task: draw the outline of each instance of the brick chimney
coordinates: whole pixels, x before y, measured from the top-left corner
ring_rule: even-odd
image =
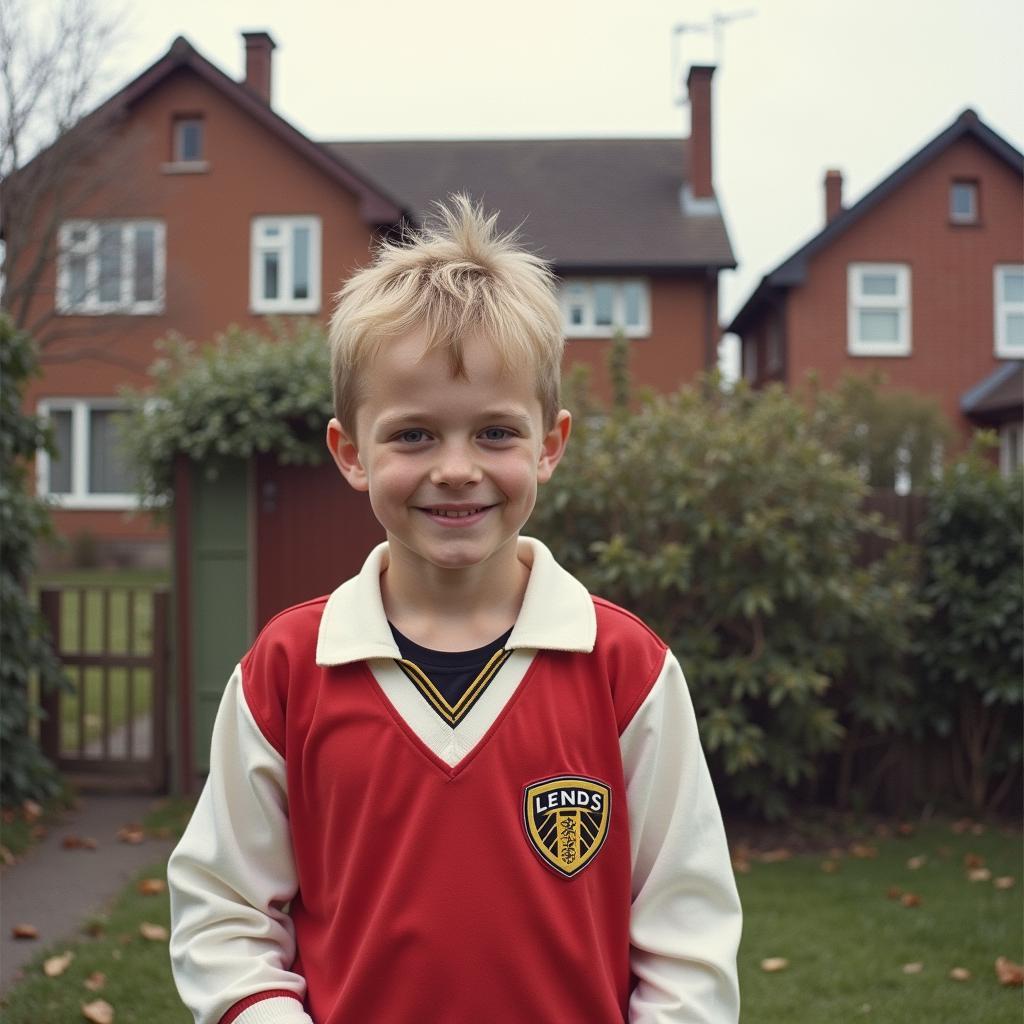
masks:
[[[276,45],[268,32],[242,32],[246,54],[246,68],[244,85],[269,106],[271,102],[272,68],[272,53]]]
[[[828,169],[824,181],[826,224],[831,223],[843,210],[842,196],[843,184],[843,177],[841,171],[834,169]]]
[[[689,70],[687,84],[691,113],[691,128],[689,145],[690,157],[690,184],[694,198],[709,198],[713,197],[712,174],[712,96],[711,83],[715,65],[693,65]]]

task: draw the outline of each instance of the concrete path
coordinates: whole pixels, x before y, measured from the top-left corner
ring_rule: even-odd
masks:
[[[154,797],[133,795],[82,795],[75,810],[66,812],[61,823],[50,827],[49,835],[21,860],[0,872],[0,993],[18,978],[22,967],[41,949],[59,940],[78,938],[83,923],[107,904],[140,869],[167,858],[176,841],[151,839],[134,846],[117,840],[117,831],[130,822],[140,823],[156,801]],[[98,846],[96,850],[64,849],[61,841],[68,835],[96,839]],[[14,940],[11,929],[22,922],[34,925],[40,934],[38,940]]]

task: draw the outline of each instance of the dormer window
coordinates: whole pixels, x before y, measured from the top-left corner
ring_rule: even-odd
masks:
[[[949,215],[951,223],[960,224],[978,224],[978,183],[974,181],[954,181],[950,188],[950,202]]]
[[[175,119],[174,126],[174,158],[175,162],[190,163],[200,161],[204,158],[203,146],[204,138],[202,117],[180,117]]]

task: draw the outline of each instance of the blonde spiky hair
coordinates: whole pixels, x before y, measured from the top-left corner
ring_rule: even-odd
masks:
[[[425,328],[427,352],[440,349],[446,353],[453,376],[465,376],[463,341],[476,333],[495,345],[506,371],[527,361],[534,366],[546,430],[553,426],[559,407],[560,364],[564,342],[552,272],[544,260],[520,247],[515,232],[499,236],[496,229],[497,213],[487,215],[464,194],[450,195],[448,205],[437,203],[438,223],[412,233],[402,243],[381,242],[370,265],[353,275],[336,296],[337,304],[329,327],[334,411],[344,430],[353,436],[356,407],[361,399],[360,382],[370,361],[386,340]]]

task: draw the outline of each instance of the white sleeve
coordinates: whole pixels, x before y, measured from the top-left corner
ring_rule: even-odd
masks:
[[[629,1024],[728,1024],[739,1019],[737,958],[742,916],[721,816],[699,738],[695,716],[683,672],[670,650],[657,681],[620,737],[627,791],[632,853],[631,966],[637,982],[629,1003]]]
[[[284,760],[264,736],[254,720],[242,690],[241,667],[236,667],[221,700],[213,731],[209,776],[187,829],[171,856],[168,871],[172,923],[170,950],[174,978],[180,996],[199,1024],[216,1024],[236,1002],[266,992],[281,993],[255,1002],[235,1018],[235,1024],[312,1024],[300,1001],[305,995],[305,979],[289,970],[296,953],[292,921],[282,908],[296,895],[297,883],[289,832]]]

